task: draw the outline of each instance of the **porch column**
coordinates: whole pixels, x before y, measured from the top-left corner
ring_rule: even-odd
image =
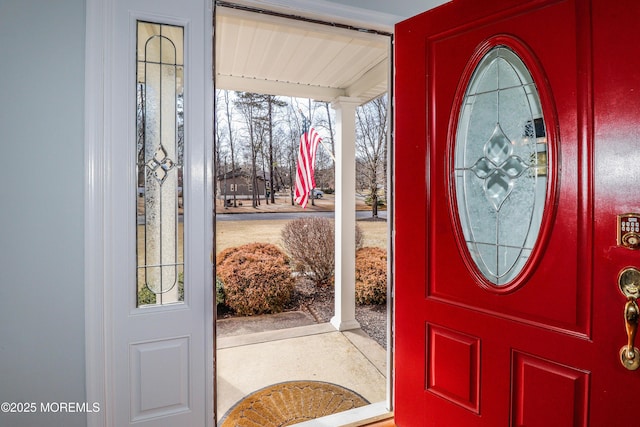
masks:
[[[356,108],[362,102],[359,98],[345,97],[340,97],[333,101],[332,106],[336,113],[335,170],[335,311],[330,323],[339,331],[360,328],[359,324],[355,318],[355,237],[356,215],[355,190],[355,126]]]

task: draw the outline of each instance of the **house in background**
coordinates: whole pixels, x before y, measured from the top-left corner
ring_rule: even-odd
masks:
[[[636,26],[640,11],[637,1],[539,0],[455,0],[413,20],[403,20],[443,3],[439,1],[295,0],[239,0],[232,3],[325,21],[365,24],[395,38],[395,165],[393,181],[396,289],[394,409],[398,426],[447,425],[481,426],[532,425],[626,426],[636,422],[634,394],[638,383],[635,305],[638,280],[638,186],[640,97]],[[96,299],[96,295],[121,283],[118,270],[104,268],[127,254],[118,251],[122,229],[118,192],[107,192],[136,177],[114,172],[131,158],[114,153],[123,135],[117,123],[135,97],[124,98],[125,109],[112,108],[126,82],[110,80],[124,70],[91,48],[97,45],[112,53],[134,33],[132,23],[144,7],[172,6],[170,1],[141,2],[122,15],[123,1],[67,0],[63,2],[6,0],[0,3],[0,100],[0,139],[2,148],[0,206],[0,392],[1,426],[122,426],[114,417],[132,417],[128,412],[114,413],[108,401],[127,407],[112,390],[129,385],[131,369],[156,369],[142,362],[157,349],[152,342],[135,343],[120,355],[133,365],[106,364],[113,336],[104,334],[104,325],[117,331],[127,330],[123,318],[134,318],[125,306],[116,316],[104,307],[119,308],[118,301]],[[472,174],[483,181],[479,186],[496,211],[535,165],[519,162],[508,137],[519,131],[519,142],[531,136],[521,132],[523,126],[507,126],[507,112],[532,111],[545,117],[546,137],[538,141],[548,154],[544,177],[536,176],[546,186],[533,242],[480,242],[461,226],[459,206],[473,208],[473,200],[455,197],[468,189],[454,178],[454,144],[464,145],[457,136],[478,117],[464,105],[494,106],[490,132],[471,165],[458,165],[459,176]],[[172,24],[189,26],[188,36],[207,33],[209,1],[175,2],[174,15],[189,14],[199,19],[170,19]],[[177,330],[167,322],[165,333],[173,337],[172,346],[159,349],[160,359],[182,361],[186,351],[204,366],[191,338],[203,333]],[[506,284],[482,260],[507,260],[516,273]],[[187,38],[195,47],[188,59],[206,66],[211,42]],[[527,94],[508,109],[491,100],[523,85]],[[476,71],[517,71],[508,84],[498,78],[481,80]],[[198,90],[197,107],[203,106],[199,136],[206,141],[206,90]],[[188,83],[203,89],[209,84],[205,73],[195,74]],[[142,404],[160,405],[167,397],[159,391]],[[510,229],[483,237],[507,239],[519,234]],[[206,194],[203,184],[185,183],[194,194]],[[214,177],[198,163],[201,182]],[[58,403],[56,413],[43,411],[41,404]],[[211,381],[204,378],[202,386],[214,399]],[[526,256],[512,259],[505,245]],[[198,249],[201,266],[210,253]],[[144,17],[167,18],[165,10]],[[351,108],[344,97],[338,108]],[[105,367],[114,374],[101,379]],[[152,416],[146,425],[161,425]],[[172,310],[177,317],[189,310]],[[493,59],[505,66],[490,67]]]
[[[241,168],[236,168],[235,170],[217,175],[216,180],[216,194],[218,198],[227,200],[227,205],[233,202],[234,197],[237,199],[251,199],[254,194],[254,189],[251,181],[251,172]],[[257,186],[256,190],[256,194],[263,198],[267,193],[270,182],[267,175],[263,173],[258,173],[256,177]]]

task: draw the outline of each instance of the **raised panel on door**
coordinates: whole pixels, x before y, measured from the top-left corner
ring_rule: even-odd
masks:
[[[512,363],[512,383],[513,394],[511,402],[511,425],[515,427],[544,427],[552,425],[576,427],[587,427],[588,397],[588,385],[589,377],[588,373],[533,356],[514,351]]]

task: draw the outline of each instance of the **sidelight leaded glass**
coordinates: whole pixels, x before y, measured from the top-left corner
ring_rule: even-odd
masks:
[[[454,176],[457,204],[461,227],[469,254],[484,277],[494,286],[503,286],[515,279],[522,270],[530,256],[539,234],[547,189],[547,139],[539,94],[532,77],[523,61],[507,46],[497,46],[490,50],[477,65],[468,85],[459,115],[454,154]]]
[[[183,201],[181,188],[184,139],[183,79],[184,75],[183,48],[184,29],[180,27],[139,21],[137,25],[137,142],[137,306],[166,304],[184,301],[183,266]]]

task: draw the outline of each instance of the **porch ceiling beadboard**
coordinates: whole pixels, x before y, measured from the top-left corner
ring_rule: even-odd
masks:
[[[393,33],[394,24],[415,14],[441,5],[449,0],[399,0],[392,3],[384,0],[221,0],[216,2],[215,45],[215,76],[216,88],[314,99],[320,101],[331,101],[339,97],[359,98],[363,103],[387,92],[389,83],[391,41],[389,36]],[[310,21],[320,21],[334,25],[326,25]],[[366,29],[370,31],[359,31],[350,28]]]
[[[370,33],[226,7],[216,7],[216,58],[215,75],[217,88],[298,97],[306,97],[321,101],[330,101],[341,96],[356,97],[366,101],[385,93],[388,85],[390,40],[387,35]]]

